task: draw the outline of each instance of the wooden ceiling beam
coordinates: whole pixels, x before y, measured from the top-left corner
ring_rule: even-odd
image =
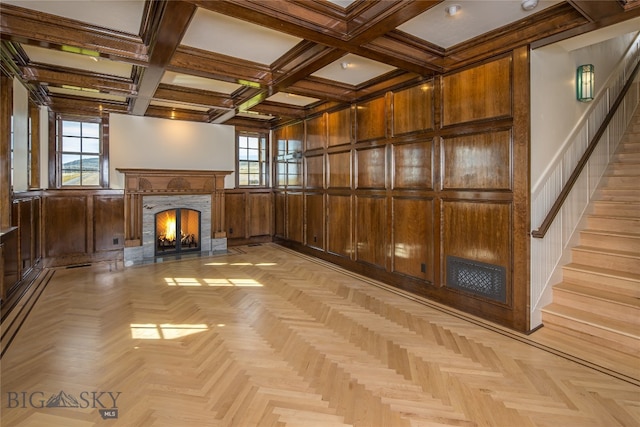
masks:
[[[155,94],[155,98],[177,102],[182,102],[190,104],[227,109],[234,107],[232,100],[228,94],[206,91],[199,89],[192,89],[179,86],[164,84],[160,84]]]
[[[568,0],[568,3],[578,10],[589,22],[596,22],[608,17],[624,12],[624,8],[622,4],[615,0],[602,1],[586,0]]]
[[[151,43],[149,47],[149,61],[138,82],[138,97],[133,99],[130,106],[130,112],[135,115],[144,115],[159,85],[163,75],[181,41],[196,10],[195,4],[176,0],[164,0],[153,3],[163,10],[159,14],[160,18],[154,34],[150,36]]]

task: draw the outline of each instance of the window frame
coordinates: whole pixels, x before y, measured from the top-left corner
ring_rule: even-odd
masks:
[[[109,187],[109,153],[108,116],[85,116],[59,113],[51,114],[50,126],[49,173],[49,184],[50,188],[63,189],[97,189]],[[98,162],[99,166],[98,175],[98,184],[84,185],[63,185],[62,180],[62,155],[66,152],[62,150],[62,126],[65,121],[92,123],[99,123],[99,143]]]
[[[236,130],[236,169],[235,180],[236,188],[268,188],[270,184],[269,136],[268,132],[254,131]],[[250,178],[248,184],[241,184],[241,175],[245,175],[251,177],[254,174],[248,173],[241,173],[240,162],[258,163],[259,174],[259,183],[255,184],[250,184]],[[241,148],[240,141],[242,137],[251,138],[257,138],[259,143],[258,154],[258,160],[250,160],[248,155],[241,156],[242,150],[248,152],[249,148]]]

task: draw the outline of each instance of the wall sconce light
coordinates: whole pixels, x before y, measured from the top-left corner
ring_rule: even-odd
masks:
[[[577,99],[582,102],[588,102],[594,100],[594,83],[595,77],[594,70],[594,66],[590,64],[582,65],[577,68],[576,85],[576,89]]]

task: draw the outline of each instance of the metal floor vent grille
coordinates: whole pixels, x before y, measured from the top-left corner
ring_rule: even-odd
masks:
[[[506,269],[500,266],[474,261],[464,259],[452,256],[447,256],[447,264],[446,268],[447,278],[447,286],[479,295],[504,303],[506,302]]]

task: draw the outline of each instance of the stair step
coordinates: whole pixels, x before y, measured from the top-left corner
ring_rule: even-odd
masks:
[[[598,194],[596,198],[599,200],[625,201],[632,202],[640,202],[640,189],[622,189],[602,188],[598,190]]]
[[[605,230],[615,232],[619,232],[640,233],[640,218],[596,215],[587,215],[586,224],[586,228],[596,230]]]
[[[555,303],[551,303],[541,311],[544,326],[566,332],[574,335],[579,334],[584,340],[601,345],[608,345],[630,354],[640,355],[640,327],[624,322],[602,316],[589,311],[580,310]]]
[[[562,282],[553,287],[553,299],[554,303],[582,310],[593,312],[617,320],[630,323],[640,328],[640,297],[637,298],[571,283]]]
[[[639,152],[631,151],[618,151],[613,157],[612,161],[617,162],[636,162],[640,161],[640,150]]]
[[[592,202],[592,206],[591,213],[595,215],[625,217],[632,217],[636,218],[640,217],[640,203],[609,201],[596,200]]]
[[[627,272],[635,274],[640,274],[640,254],[636,252],[623,251],[608,249],[603,249],[581,245],[572,248],[572,262],[579,264],[589,265],[602,268]]]
[[[637,298],[640,298],[640,275],[597,267],[589,265],[583,265],[575,263],[570,263],[563,266],[563,282],[576,284],[602,290],[609,292],[613,292]]]
[[[603,188],[626,189],[638,189],[638,180],[640,177],[640,165],[638,165],[638,170],[636,170],[635,175],[628,174],[624,175],[606,176],[608,175],[603,176],[600,186]]]
[[[640,253],[640,233],[624,233],[590,229],[580,230],[580,245],[592,247],[597,247],[603,249],[612,249]]]
[[[618,163],[611,163],[607,169],[605,176],[640,176],[640,163]]]

